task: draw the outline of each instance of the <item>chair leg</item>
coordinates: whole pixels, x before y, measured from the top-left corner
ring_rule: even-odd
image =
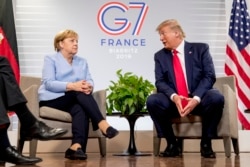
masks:
[[[157,156],[159,155],[161,142],[161,138],[160,138],[156,136],[154,136],[153,139],[153,145],[154,155]]]
[[[30,154],[29,152],[30,156],[31,157],[33,158],[36,157],[37,147],[38,140],[34,139],[30,141],[29,142],[29,148]]]
[[[239,155],[239,145],[238,140],[239,139],[235,138],[230,139],[232,140],[233,147],[234,149],[234,153],[237,155]]]
[[[30,141],[29,140],[29,145],[30,157],[34,158],[36,155],[37,148],[37,144],[38,140],[34,139]],[[17,149],[20,153],[22,153],[25,141],[20,139],[19,138]]]
[[[180,148],[181,149],[181,153],[183,153],[183,144],[184,146],[183,142],[184,144],[184,139],[182,138],[178,138],[177,141],[178,145]]]
[[[98,138],[100,153],[102,157],[105,157],[106,155],[106,138],[104,137],[100,137]]]
[[[26,141],[19,139],[18,142],[17,150],[21,153],[22,153],[24,145],[24,142]]]
[[[227,158],[230,158],[231,154],[231,137],[225,136],[227,137],[223,137],[224,148],[225,150],[225,154]]]

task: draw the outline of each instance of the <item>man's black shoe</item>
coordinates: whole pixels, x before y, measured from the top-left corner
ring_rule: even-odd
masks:
[[[1,160],[0,161],[0,166],[5,166],[5,161]]]
[[[36,121],[34,125],[28,129],[25,129],[21,127],[20,134],[20,138],[25,141],[26,140],[36,139],[46,141],[46,140],[50,140],[60,136],[68,132],[67,131],[67,130],[60,128],[52,128],[48,126],[43,122],[39,121]]]
[[[42,159],[40,158],[31,158],[23,155],[18,152],[15,148],[11,146],[11,147],[6,148],[6,150],[4,151],[0,151],[2,152],[1,154],[0,161],[2,165],[6,162],[15,164],[20,165],[31,165],[42,161]]]
[[[161,152],[159,156],[166,157],[174,157],[181,156],[182,153],[181,152],[180,148],[176,145],[171,144],[169,145],[168,145],[164,152]]]
[[[201,151],[200,149],[201,155],[202,157],[207,158],[216,158],[216,156],[215,152],[213,152],[211,145],[206,144],[202,144],[204,145],[201,145]]]

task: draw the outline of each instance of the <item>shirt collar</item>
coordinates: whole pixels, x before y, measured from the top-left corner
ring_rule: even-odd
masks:
[[[178,47],[175,49],[179,52],[177,53],[184,54],[184,40],[182,40],[182,41]]]

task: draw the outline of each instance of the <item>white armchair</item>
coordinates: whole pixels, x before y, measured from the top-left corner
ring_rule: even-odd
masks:
[[[231,156],[231,140],[234,149],[234,153],[237,155],[239,154],[238,133],[237,110],[237,104],[235,92],[235,78],[232,76],[228,76],[224,77],[217,77],[214,87],[218,89],[224,96],[225,100],[225,103],[222,117],[218,127],[218,139],[223,139],[224,146],[226,158]],[[182,150],[183,150],[183,139],[192,139],[201,138],[201,117],[192,115],[182,118],[176,118],[172,120],[174,132],[177,137]],[[161,137],[158,137],[154,126],[153,141],[154,156],[160,155],[159,154],[161,140]]]
[[[72,138],[71,122],[72,120],[70,114],[66,112],[48,107],[43,107],[39,108],[38,97],[38,89],[40,85],[41,81],[41,78],[35,77],[25,76],[21,76],[21,79],[20,86],[25,96],[28,101],[27,105],[28,107],[36,118],[41,121],[52,127],[58,127],[63,128],[68,130],[68,132],[64,135],[55,139],[56,140],[68,140]],[[101,155],[104,156],[106,155],[106,137],[99,131],[101,130],[93,131],[92,126],[91,124],[89,127],[89,138],[94,138],[98,139],[100,152]],[[102,114],[103,114],[104,118],[106,118],[106,90],[101,90],[93,93],[93,96],[97,103]],[[37,149],[37,140],[32,140],[29,145],[30,147],[30,155],[31,157],[35,157]],[[18,145],[18,149],[22,152],[24,144],[24,141],[21,141],[19,137]]]

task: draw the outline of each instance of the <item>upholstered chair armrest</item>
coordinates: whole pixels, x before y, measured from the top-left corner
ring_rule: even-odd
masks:
[[[39,118],[39,110],[38,95],[38,85],[33,85],[27,88],[28,89],[23,90],[23,93],[28,102],[27,103],[28,108],[29,108],[33,115],[37,118]]]
[[[219,126],[218,130],[219,128],[218,134],[221,136],[230,136],[236,138],[237,138],[238,134],[238,130],[237,113],[237,102],[235,92],[231,89],[229,85],[225,84],[223,84],[222,89],[222,94],[224,95],[225,103],[222,117]]]
[[[106,90],[99,90],[92,93],[92,94],[97,103],[100,110],[104,118],[106,118]]]

